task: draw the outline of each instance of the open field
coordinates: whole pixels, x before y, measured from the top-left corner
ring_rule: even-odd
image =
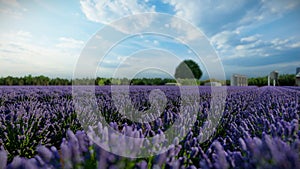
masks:
[[[130,86],[128,98],[120,91],[114,99],[110,86],[96,87],[94,98],[87,97],[87,107],[77,107],[78,101],[73,100],[72,87],[68,86],[54,86],[50,87],[42,86],[19,86],[17,87],[0,87],[0,169],[5,168],[104,168],[214,168],[222,169],[229,168],[300,168],[300,133],[299,129],[300,103],[300,87],[227,87],[226,93],[218,93],[214,97],[225,96],[224,105],[214,104],[216,110],[220,110],[221,114],[209,111],[212,107],[210,101],[212,100],[210,87],[199,87],[199,93],[191,87],[186,87],[184,98],[178,86]],[[143,151],[147,154],[155,154],[154,150],[150,148],[147,139],[158,135],[162,145],[172,142],[172,146],[163,153],[149,157],[129,158],[116,155],[96,144],[92,141],[103,139],[107,142],[114,142],[115,138],[104,125],[105,121],[111,128],[127,136],[135,138],[146,138],[142,143],[135,143],[129,142],[116,144],[114,148],[119,152],[128,151],[124,148],[132,146],[132,153]],[[186,130],[183,140],[175,137],[170,140],[166,133],[177,120],[182,121],[194,120],[191,126],[176,126],[178,130]],[[141,116],[143,121],[131,121],[132,112],[127,111],[132,109],[142,112],[151,110],[161,102],[166,104],[156,117],[152,114]],[[158,89],[165,93],[165,97],[156,97],[156,103],[149,95],[153,89]],[[188,116],[190,112],[195,111],[194,119],[186,119],[181,114],[186,112]],[[211,134],[203,130],[204,126],[211,126]],[[98,107],[88,107],[94,100]],[[120,109],[124,110],[125,114],[118,113]],[[132,102],[131,109],[127,107]],[[128,153],[130,157],[136,155]],[[158,146],[154,142],[152,146]],[[220,114],[220,119],[216,118]]]

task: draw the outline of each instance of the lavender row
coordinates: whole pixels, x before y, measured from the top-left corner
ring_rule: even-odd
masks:
[[[300,166],[299,159],[300,145],[299,118],[300,108],[299,104],[300,92],[293,89],[273,87],[258,88],[254,87],[232,87],[227,89],[227,95],[221,119],[211,135],[203,141],[206,131],[202,131],[204,125],[213,125],[211,121],[206,121],[210,112],[211,88],[200,87],[200,99],[184,108],[192,111],[197,106],[197,119],[181,141],[177,138],[170,140],[162,140],[162,142],[172,142],[173,147],[169,148],[166,152],[156,156],[135,159],[122,157],[104,150],[93,142],[104,135],[108,136],[106,141],[114,141],[113,137],[104,126],[104,122],[109,123],[110,127],[125,135],[142,138],[146,138],[144,142],[135,144],[135,148],[139,148],[142,152],[147,147],[147,138],[152,137],[164,138],[165,133],[175,121],[180,119],[180,108],[181,104],[180,91],[177,87],[130,87],[130,99],[133,103],[134,108],[141,111],[150,110],[150,106],[148,97],[151,90],[158,88],[166,93],[167,105],[158,118],[150,122],[133,122],[122,116],[113,102],[111,88],[107,87],[96,88],[96,97],[94,101],[98,103],[97,111],[105,118],[95,122],[96,129],[79,123],[83,121],[77,119],[72,98],[71,88],[65,87],[44,87],[40,88],[28,87],[26,88],[2,88],[1,92],[0,109],[1,114],[0,123],[1,134],[0,168],[54,168],[197,168],[296,168]],[[124,146],[129,146],[134,143],[122,143],[117,148],[122,153]],[[85,112],[88,121],[90,112]],[[86,126],[89,130],[82,131]],[[81,113],[88,109],[81,109]]]

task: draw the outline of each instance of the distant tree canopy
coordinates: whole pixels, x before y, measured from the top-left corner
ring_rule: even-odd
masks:
[[[293,74],[281,74],[283,75],[279,75],[278,80],[276,83],[278,84],[276,85],[283,86],[294,86],[295,84],[295,75]],[[250,78],[248,80],[248,85],[263,86],[268,85],[268,77],[266,76],[262,77],[260,77]]]
[[[281,74],[283,75],[279,75],[278,82],[280,86],[294,86],[296,83],[295,79],[295,75],[293,74]]]
[[[263,76],[265,77],[261,77],[249,78],[248,81],[248,85],[249,85],[252,86],[250,85],[259,86],[264,86],[268,84],[268,80],[267,76]]]
[[[201,78],[203,73],[202,72],[198,64],[192,60],[184,60],[184,61],[180,63],[177,67],[175,71],[175,78],[188,79],[199,79]]]
[[[54,78],[52,79],[48,77],[42,76],[35,76],[27,75],[29,76],[19,77],[14,77],[10,76],[4,77],[0,77],[0,85],[10,86],[15,85],[13,86],[30,85],[40,85],[44,86],[49,85],[73,85],[71,84],[78,85],[97,85],[101,86],[106,85],[164,85],[167,83],[173,83],[177,81],[175,79],[149,78],[139,78],[135,79],[119,78],[105,78],[97,77],[96,79],[90,78],[72,79],[72,80],[60,78]]]
[[[13,76],[1,77],[0,80],[0,85],[9,85],[7,86],[16,85],[70,85],[71,83],[71,81],[67,79],[57,78],[51,79],[48,77],[42,75],[33,77],[34,76],[29,75],[28,76],[20,77],[11,77]]]
[[[88,78],[74,79],[72,80],[60,78],[51,78],[44,76],[33,76],[30,75],[22,77],[14,77],[10,76],[4,77],[0,77],[0,85],[4,85],[8,86],[15,85],[73,85],[71,84],[80,85],[100,85],[98,86],[107,85],[164,85],[167,83],[174,83],[178,82],[174,79],[150,78],[138,78],[134,79],[120,78],[104,78],[98,77],[94,79]],[[198,79],[188,79],[188,77],[184,77],[180,76],[181,80],[184,80],[180,82],[183,85],[194,85],[195,83],[199,85],[204,85],[205,82],[217,81],[225,85],[230,85],[230,80],[222,81],[215,79],[210,79],[202,81]],[[278,80],[277,85],[282,86],[295,86],[295,74],[280,74]],[[248,85],[263,86],[267,85],[268,81],[266,76],[262,77],[248,78]],[[196,75],[195,78],[200,77]],[[194,83],[189,83],[192,81]],[[191,70],[188,71],[191,72]],[[201,74],[202,76],[202,71]]]

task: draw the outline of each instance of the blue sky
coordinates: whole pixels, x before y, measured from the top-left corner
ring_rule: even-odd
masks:
[[[92,37],[105,26],[126,16],[148,12],[155,12],[164,13],[179,17],[189,22],[202,31],[216,51],[224,68],[227,79],[234,73],[244,74],[250,77],[264,76],[273,70],[277,70],[281,73],[295,73],[296,67],[300,67],[300,0],[255,0],[251,1],[235,0],[222,1],[200,0],[191,0],[187,1],[177,0],[99,0],[61,1],[55,0],[49,1],[35,0],[29,1],[7,0],[0,0],[0,17],[1,21],[0,34],[0,76],[22,76],[30,74],[35,75],[41,74],[52,77],[64,77],[71,78],[77,62],[82,50]],[[174,39],[158,35],[145,35],[129,37],[117,45],[99,62],[97,75],[107,77],[114,76],[119,77],[129,75],[140,74],[139,72],[147,72],[146,67],[153,68],[152,76],[170,77],[167,72],[156,73],[155,66],[162,68],[171,74],[182,59],[194,59],[200,65],[204,72],[204,79],[208,78],[204,65],[188,47]]]

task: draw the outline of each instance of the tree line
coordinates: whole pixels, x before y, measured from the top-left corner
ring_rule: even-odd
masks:
[[[96,79],[90,78],[72,79],[74,80],[62,78],[50,78],[42,75],[38,76],[27,75],[29,76],[19,77],[8,76],[6,77],[0,77],[0,85],[9,86],[14,86],[31,85],[35,86],[36,85],[48,86],[49,85],[70,85],[74,84],[79,85],[100,85],[98,86],[107,85],[113,85],[111,84],[118,85],[163,85],[167,83],[174,83],[177,81],[173,79],[151,78],[137,78],[129,80],[130,79],[124,78],[105,78],[97,77]]]
[[[19,77],[14,77],[10,76],[4,77],[0,77],[0,85],[5,85],[9,86],[16,85],[70,85],[72,84],[71,80],[60,78],[55,78],[49,79],[51,78],[42,75],[38,76],[37,76],[27,75],[29,76]]]
[[[70,80],[72,79],[56,78],[50,78],[42,75],[36,76],[29,75],[22,77],[14,77],[10,76],[4,77],[0,77],[0,85],[12,86],[13,85],[70,85],[74,84],[83,85],[100,85],[98,86],[107,85],[160,85],[164,85],[168,83],[176,83],[176,79],[153,78],[137,78],[133,79],[121,78],[107,78],[97,77],[96,79],[86,78],[78,79]],[[279,79],[276,83],[281,86],[295,86],[295,74],[282,74],[284,75],[279,75]],[[267,75],[263,77],[254,77],[248,79],[248,85],[257,86],[264,86],[268,84],[268,80]],[[196,80],[197,85],[204,85],[205,82],[212,81],[217,81],[216,79],[208,80],[202,80],[204,81]],[[230,79],[225,82],[218,81],[224,85],[230,85]],[[183,82],[185,81],[180,81]]]
[[[295,84],[295,75],[293,74],[281,74],[283,75],[279,75],[278,80],[276,83],[276,85],[278,84],[280,86],[294,86]],[[263,86],[269,85],[268,84],[268,76],[263,76],[265,77],[261,77],[249,78],[248,81],[248,85]],[[273,84],[273,82],[270,83]]]

